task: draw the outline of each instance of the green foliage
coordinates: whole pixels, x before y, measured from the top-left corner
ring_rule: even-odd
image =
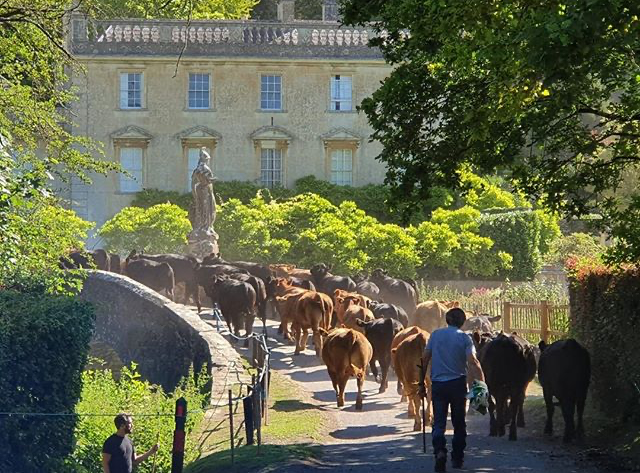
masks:
[[[180,0],[98,0],[101,7],[100,16],[106,18],[137,18],[156,19],[160,18],[177,19],[240,19],[248,17],[253,7],[257,4],[257,0],[202,0],[195,2],[188,2]]]
[[[72,412],[81,394],[81,373],[87,358],[94,322],[93,308],[88,304],[68,296],[54,296],[5,290],[0,292],[0,392],[3,396],[4,410],[16,412],[39,412],[43,413]],[[64,472],[63,460],[73,449],[73,431],[76,421],[73,417],[39,417],[3,416],[0,432],[0,470],[30,473],[46,471]]]
[[[640,288],[640,271],[636,266],[618,270],[606,267],[601,264],[583,264],[573,270],[570,288],[571,328],[573,333],[590,352],[592,369],[591,386],[592,398],[599,409],[611,416],[620,416],[624,420],[633,417],[636,421],[640,419],[640,406],[638,402],[640,382],[640,353],[637,349],[637,341],[634,335],[640,322],[639,302]]]
[[[471,172],[464,170],[460,172],[461,185],[466,191],[463,198],[465,205],[472,207],[479,210],[485,210],[495,208],[512,208],[516,206],[516,199],[513,194],[503,189],[496,184],[489,182],[489,180]]]
[[[139,207],[145,209],[159,204],[168,203],[174,204],[186,211],[188,211],[192,201],[192,193],[182,193],[175,191],[165,191],[157,189],[145,189],[136,193],[130,205],[133,207]]]
[[[114,413],[114,416],[80,416],[75,430],[76,446],[69,460],[76,468],[81,468],[87,473],[102,473],[101,460],[101,450],[104,442],[115,430],[113,419],[117,413],[124,412],[134,415],[134,426],[131,437],[138,454],[142,454],[158,441],[160,447],[156,456],[156,472],[168,473],[171,469],[171,445],[175,426],[173,414],[176,400],[181,397],[186,398],[189,411],[197,411],[208,405],[208,394],[201,392],[200,386],[204,386],[208,379],[205,372],[201,373],[196,384],[193,373],[186,377],[171,394],[165,393],[160,386],[153,385],[141,379],[136,370],[136,365],[132,363],[132,367],[123,367],[119,380],[115,381],[110,369],[85,371],[82,376],[82,396],[75,409],[77,413]],[[192,461],[198,457],[198,444],[190,434],[199,427],[204,415],[190,412],[187,417],[185,429],[188,437],[185,446],[185,463]],[[153,461],[147,460],[139,465],[136,471],[150,473],[153,467]],[[161,414],[161,416],[135,416],[138,414]]]
[[[493,240],[495,250],[507,253],[512,256],[512,269],[501,273],[502,276],[508,277],[513,280],[525,280],[532,279],[541,267],[542,261],[540,253],[541,221],[538,213],[527,210],[516,210],[502,213],[482,215],[479,220],[479,229],[481,234],[486,236]]]
[[[318,20],[322,18],[322,4],[321,0],[297,0],[295,4],[295,18],[299,20]],[[275,20],[277,17],[277,0],[259,0],[252,12],[252,19],[271,20]]]
[[[603,254],[606,249],[594,236],[584,233],[573,233],[557,239],[552,243],[550,250],[545,259],[546,264],[564,265],[569,258],[584,258],[597,259]]]
[[[423,0],[376,1],[346,0],[342,3],[346,24],[365,24],[375,19],[373,26],[381,34],[370,43],[380,49],[393,70],[375,93],[360,104],[383,148],[380,158],[388,167],[387,182],[391,185],[394,199],[408,209],[407,198],[421,203],[435,186],[458,186],[460,170],[469,167],[484,175],[509,168],[512,182],[533,201],[539,201],[568,217],[597,213],[604,217],[596,224],[616,237],[617,249],[609,253],[612,261],[636,261],[640,255],[640,227],[636,224],[640,211],[640,191],[637,187],[628,193],[619,185],[630,169],[637,170],[640,154],[640,66],[634,56],[620,52],[640,50],[640,24],[637,0],[602,2],[583,0],[551,5],[543,2],[481,0],[476,2],[450,2]]]
[[[123,209],[100,228],[97,234],[105,240],[105,248],[109,251],[121,254],[126,254],[134,249],[148,253],[163,253],[182,252],[187,242],[187,235],[191,229],[191,225],[187,216],[187,212],[174,204],[166,203],[152,206],[146,209],[138,207],[127,207]]]
[[[60,293],[79,288],[80,279],[76,273],[63,271],[58,266],[59,259],[74,249],[81,249],[84,245],[83,241],[87,236],[87,232],[94,224],[82,220],[72,211],[63,209],[52,199],[35,199],[12,208],[11,212],[7,214],[6,226],[4,230],[4,237],[0,238],[0,285],[5,287],[42,289],[48,292]]]

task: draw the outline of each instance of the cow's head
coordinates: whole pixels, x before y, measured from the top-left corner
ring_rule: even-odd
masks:
[[[374,270],[371,275],[371,279],[375,280],[379,280],[384,278],[387,274],[387,271],[383,269],[379,268],[378,268]]]
[[[313,276],[316,277],[322,278],[327,275],[329,271],[329,267],[323,263],[321,263],[313,266],[310,271]]]

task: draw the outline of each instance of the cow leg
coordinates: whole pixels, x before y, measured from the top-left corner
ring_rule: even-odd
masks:
[[[401,382],[398,378],[397,383],[397,392],[401,397],[400,403],[401,402],[406,402],[406,396],[405,396],[403,387]]]
[[[339,398],[339,389],[338,384],[337,375],[334,371],[328,370],[329,375],[331,379],[334,390],[336,394],[336,398],[338,403],[338,407],[340,407]]]
[[[565,443],[570,443],[573,439],[575,435],[574,412],[575,414],[575,400],[571,399],[565,400],[561,402],[561,408],[564,420],[565,426],[563,441]]]
[[[338,392],[337,401],[338,407],[343,407],[345,403],[345,390],[347,382],[349,378],[349,376],[345,374],[342,374],[340,378],[338,380]]]
[[[358,392],[357,393],[355,408],[357,410],[363,410],[363,400],[362,389],[364,384],[366,371],[364,369],[360,375],[356,375],[357,387]]]
[[[388,380],[389,364],[389,360],[387,359],[381,359],[380,362],[381,373],[381,377],[379,393],[384,393],[388,387]]]
[[[309,334],[307,328],[303,328],[305,329],[301,329],[300,344],[300,351],[305,351],[307,346]]]
[[[420,431],[422,428],[421,403],[421,398],[419,394],[415,393],[411,398],[409,402],[413,405],[413,409],[415,413],[414,420],[414,426],[413,431]]]
[[[509,440],[513,441],[517,440],[517,419],[522,405],[524,401],[524,393],[520,392],[512,393],[512,395],[509,412],[509,418],[511,419],[509,435]]]
[[[544,429],[544,434],[549,435],[553,435],[553,419],[554,411],[553,396],[547,392],[542,391],[544,392],[544,398],[546,407],[547,415],[546,421]]]
[[[518,407],[517,422],[517,427],[522,428],[526,427],[525,426],[524,409],[524,402],[526,395],[526,390],[527,386],[526,385],[522,391],[521,397],[521,401]]]
[[[295,326],[291,327],[294,333],[294,339],[296,348],[295,349],[294,355],[298,355],[302,350],[303,352],[302,343],[303,332],[302,328],[297,326]],[[304,330],[305,334],[307,330]]]
[[[246,337],[250,337],[252,335],[253,331],[253,327],[255,316],[254,312],[252,310],[248,310],[244,315],[245,315],[244,319],[245,335]],[[245,347],[248,347],[248,340],[249,339],[245,340]]]
[[[376,361],[375,358],[372,358],[369,364],[370,368],[376,382],[380,382],[378,369],[376,365]]]
[[[577,410],[577,420],[576,437],[578,441],[583,441],[584,438],[583,414],[584,410],[586,401],[586,389],[585,391],[585,395],[578,398],[576,402]]]
[[[416,411],[415,406],[413,402],[413,395],[406,395],[408,404],[408,417],[411,418],[415,417],[419,415],[419,411],[420,410]]]
[[[488,409],[490,417],[490,436],[497,436],[497,429],[496,408],[496,404],[492,396],[489,392],[488,401]]]

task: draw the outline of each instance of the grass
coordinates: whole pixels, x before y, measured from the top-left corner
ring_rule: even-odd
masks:
[[[576,452],[582,460],[589,462],[610,470],[617,470],[640,471],[640,425],[622,421],[614,416],[607,415],[596,409],[589,394],[584,414],[585,442],[575,446]],[[529,427],[533,430],[542,434],[546,417],[546,409],[541,388],[536,379],[530,386],[525,406],[526,418]],[[560,443],[564,430],[564,423],[560,407],[556,406],[553,419],[554,429],[553,443]]]
[[[269,425],[262,427],[262,446],[258,449],[257,445],[247,446],[246,442],[241,403],[237,403],[234,410],[234,428],[235,464],[231,464],[230,438],[228,416],[218,415],[207,422],[201,433],[201,445],[202,455],[200,459],[186,466],[185,473],[248,472],[257,470],[266,471],[272,466],[276,465],[280,468],[289,461],[317,457],[320,452],[319,444],[325,437],[329,424],[328,415],[315,405],[308,402],[295,384],[272,370],[270,392]],[[229,409],[221,408],[226,414]]]

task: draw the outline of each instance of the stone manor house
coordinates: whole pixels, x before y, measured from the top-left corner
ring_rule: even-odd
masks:
[[[74,180],[62,193],[80,216],[100,225],[130,203],[135,193],[146,187],[186,192],[190,190],[190,177],[202,145],[211,152],[213,173],[221,180],[253,181],[266,186],[292,186],[296,179],[309,175],[343,185],[360,185],[383,182],[385,166],[374,159],[381,151],[380,143],[368,142],[371,131],[365,115],[355,110],[363,98],[371,95],[390,71],[379,50],[367,46],[373,32],[366,28],[341,26],[337,20],[335,0],[325,0],[322,21],[298,21],[294,19],[294,0],[280,0],[277,21],[245,20],[206,20],[202,21],[121,19],[90,23],[82,16],[72,16],[68,38],[69,46],[86,71],[72,78],[80,99],[73,104],[74,132],[103,143],[106,158],[118,161],[134,178],[122,175],[96,176],[90,186]]]

